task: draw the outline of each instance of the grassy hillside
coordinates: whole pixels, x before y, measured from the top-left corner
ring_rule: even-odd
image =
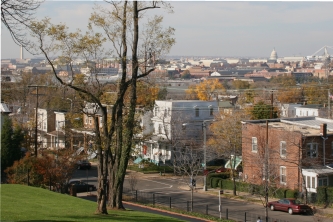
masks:
[[[109,210],[109,215],[95,215],[94,213],[96,209],[96,203],[94,202],[70,196],[49,191],[41,188],[12,184],[1,184],[0,188],[1,190],[1,221],[84,221],[115,221],[119,222],[124,221],[130,222],[131,221],[145,221],[143,222],[163,221],[168,222],[181,221],[176,219],[153,214],[149,214],[130,210],[122,211],[113,211]]]

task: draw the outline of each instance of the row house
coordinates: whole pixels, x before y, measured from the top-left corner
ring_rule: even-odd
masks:
[[[147,123],[146,126],[149,130],[150,136],[146,138],[143,142],[137,145],[137,151],[138,161],[141,159],[147,159],[157,164],[163,163],[171,161],[174,151],[179,148],[190,145],[193,146],[202,146],[203,138],[203,128],[206,123],[213,120],[215,115],[218,111],[218,103],[214,101],[184,100],[176,100],[164,101],[156,100],[152,114],[151,123]]]
[[[293,103],[288,103],[290,104],[281,104],[279,105],[280,109],[280,116],[283,117],[300,117],[313,116],[320,117],[324,118],[329,116],[329,112],[328,108],[322,105],[318,104],[311,104],[305,105]]]
[[[316,117],[303,117],[299,118],[293,118],[244,121],[242,129],[243,180],[255,184],[261,184],[268,179],[270,185],[280,188],[293,189],[297,189],[301,191],[316,192],[317,186],[333,186],[333,120]]]
[[[56,150],[65,148],[65,123],[66,121],[65,116],[66,112],[55,111],[51,110],[51,111],[46,109],[38,108],[37,111],[37,133],[38,131],[37,139],[39,143],[39,147],[46,149],[46,148]]]

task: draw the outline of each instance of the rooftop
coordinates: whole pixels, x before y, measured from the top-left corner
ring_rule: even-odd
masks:
[[[328,134],[333,135],[333,120],[329,119],[326,119],[312,116],[310,117],[297,117],[293,118],[273,119],[268,119],[268,126],[270,127],[279,128],[290,131],[297,131],[308,136],[319,136],[320,134],[320,127],[323,123],[327,124],[327,132]],[[266,123],[266,119],[261,119],[263,120],[255,120],[243,121],[244,124],[248,123],[265,125]]]

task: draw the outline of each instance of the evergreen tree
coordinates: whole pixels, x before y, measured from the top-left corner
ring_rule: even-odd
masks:
[[[254,106],[250,109],[251,119],[257,120],[255,119],[265,119],[276,118],[278,117],[278,113],[277,112],[274,108],[274,107],[268,104],[266,104],[262,101],[260,101],[254,105]],[[272,113],[272,117],[271,115]]]
[[[21,144],[23,140],[23,136],[22,132],[20,128],[16,128],[14,131],[13,125],[11,119],[7,117],[4,121],[1,132],[1,173],[3,177],[3,171],[8,167],[12,166],[14,162],[15,161],[20,159],[21,157]]]

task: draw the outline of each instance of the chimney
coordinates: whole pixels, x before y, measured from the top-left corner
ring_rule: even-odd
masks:
[[[325,123],[321,125],[320,128],[320,132],[325,139],[327,136],[327,124]]]

